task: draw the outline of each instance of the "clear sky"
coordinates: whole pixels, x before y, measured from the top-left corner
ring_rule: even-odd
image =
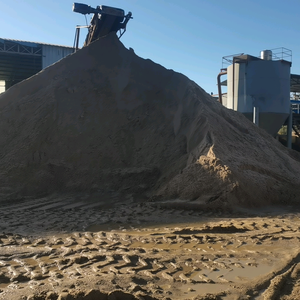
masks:
[[[283,47],[292,50],[293,56],[292,73],[300,74],[300,57],[299,26],[300,0],[294,0],[277,1],[271,0],[149,0],[104,0],[100,2],[93,0],[86,0],[90,2],[78,1],[95,7],[102,4],[124,9],[126,13],[131,10],[134,19],[129,21],[126,32],[121,40],[127,48],[132,47],[136,54],[144,58],[148,58],[168,68],[184,74],[201,86],[207,92],[217,93],[216,78],[222,66],[222,57],[228,55],[242,53],[258,56],[261,50]],[[76,25],[86,25],[84,15],[72,12],[72,5],[74,1],[64,0],[52,0],[48,1],[40,0],[0,0],[1,9],[0,14],[0,38],[6,38],[63,45],[73,46]],[[87,32],[83,31],[81,35],[85,36]],[[87,15],[88,24],[91,16]]]

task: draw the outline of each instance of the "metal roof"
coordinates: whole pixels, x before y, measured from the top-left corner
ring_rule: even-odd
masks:
[[[58,47],[71,48],[73,49],[73,47],[69,46],[60,45],[44,43],[42,42],[34,42],[19,40],[3,38],[0,37],[0,41],[3,40],[17,43],[21,44],[25,46],[34,47],[34,45],[45,45]]]

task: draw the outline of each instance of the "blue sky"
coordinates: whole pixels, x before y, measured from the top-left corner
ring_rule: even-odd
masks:
[[[217,93],[216,78],[222,66],[222,57],[230,54],[243,53],[258,56],[261,50],[283,47],[290,49],[293,53],[291,73],[300,74],[300,59],[299,24],[300,0],[275,1],[267,0],[184,0],[104,0],[100,2],[93,0],[86,0],[90,2],[79,1],[95,7],[101,4],[125,9],[125,13],[131,11],[134,19],[128,23],[127,31],[121,39],[125,46],[133,48],[136,54],[144,58],[148,58],[168,68],[184,74],[194,81],[209,93]],[[34,0],[0,0],[1,9],[0,14],[0,38],[7,38],[73,46],[76,25],[85,25],[85,19],[83,15],[71,12],[73,1],[63,0],[40,1]],[[87,16],[88,24],[91,16]],[[82,31],[82,37],[87,33]]]

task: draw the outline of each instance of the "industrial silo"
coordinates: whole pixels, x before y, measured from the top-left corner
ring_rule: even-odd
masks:
[[[284,60],[272,60],[272,53],[269,49],[261,52],[260,58],[249,55],[242,55],[233,57],[233,62],[227,69],[227,100],[226,107],[233,109],[242,113],[252,122],[255,117],[258,125],[274,136],[275,136],[290,114],[290,72],[291,62]]]

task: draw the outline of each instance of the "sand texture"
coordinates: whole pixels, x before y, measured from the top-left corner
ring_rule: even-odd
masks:
[[[215,101],[198,86],[183,75],[167,69],[151,61],[140,58],[131,50],[127,50],[113,33],[51,66],[31,78],[16,85],[0,96],[0,175],[2,200],[10,200],[49,195],[53,193],[85,192],[96,197],[103,191],[114,191],[140,199],[165,200],[177,199],[190,201],[190,205],[225,207],[239,202],[248,205],[293,201],[299,190],[300,159],[298,154],[288,151],[270,136],[245,119],[241,114],[228,110]]]

